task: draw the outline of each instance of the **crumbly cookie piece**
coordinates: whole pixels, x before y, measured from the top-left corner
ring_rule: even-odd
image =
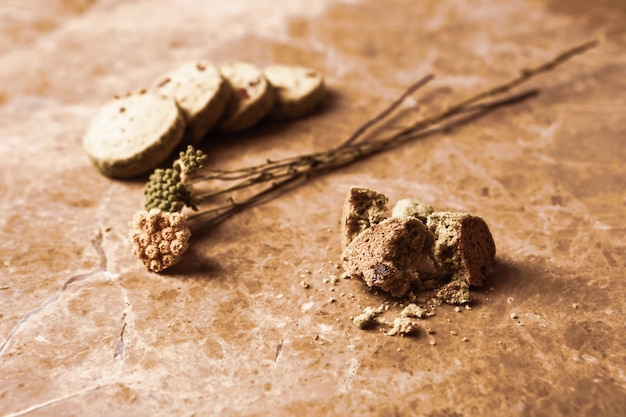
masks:
[[[367,188],[354,186],[349,189],[343,208],[341,226],[342,249],[345,249],[348,245],[359,233],[375,224],[379,223],[386,218],[388,211],[388,198],[383,194]]]
[[[423,251],[423,247],[427,232],[426,226],[418,219],[410,217],[387,218],[377,224],[373,225],[356,236],[342,253],[342,259],[344,268],[348,274],[362,278],[368,286],[381,288],[396,297],[403,297],[413,284],[420,285],[419,269]]]
[[[398,317],[394,319],[393,324],[389,330],[385,335],[392,336],[406,336],[416,332],[418,327],[411,318],[405,317]]]
[[[384,307],[382,305],[375,308],[373,307],[366,307],[364,311],[360,314],[352,319],[354,324],[361,329],[365,329],[373,326],[376,322],[376,317],[384,311]]]
[[[192,144],[198,143],[217,122],[224,111],[231,93],[229,85],[215,66],[205,60],[197,60],[184,63],[176,69],[160,77],[152,88],[159,92],[174,99],[181,109],[187,123],[185,141]]]
[[[256,66],[241,62],[230,62],[220,66],[219,71],[229,84],[233,93],[229,100],[219,125],[224,132],[236,132],[245,130],[253,126],[269,113],[275,101],[275,95],[274,90],[268,82],[264,75]]]
[[[469,285],[467,282],[459,280],[454,280],[438,289],[436,293],[435,298],[453,305],[461,305],[471,303],[471,295]]]
[[[146,90],[115,98],[104,105],[92,119],[83,138],[83,148],[100,171],[107,176],[121,178],[133,177],[150,171],[166,159],[183,138],[185,127],[184,119],[175,101],[158,93]]]
[[[264,73],[266,77],[274,89],[276,96],[276,100],[269,116],[274,119],[294,119],[303,116],[312,112],[319,103],[323,100],[325,93],[324,77],[316,70],[301,66],[273,65],[265,68]]]
[[[420,201],[412,199],[400,199],[394,206],[392,210],[392,216],[397,217],[404,216],[415,217],[419,219],[424,223],[426,223],[428,215],[432,214],[434,211],[432,207]]]
[[[434,315],[434,312],[425,308],[421,307],[414,303],[409,304],[402,310],[401,315],[403,317],[420,318],[426,318]]]
[[[496,247],[489,228],[482,218],[461,212],[436,212],[428,216],[427,223],[428,230],[433,234],[432,256],[437,268],[450,273],[453,280],[464,281],[473,286],[481,286],[485,278],[492,274],[495,261]]]

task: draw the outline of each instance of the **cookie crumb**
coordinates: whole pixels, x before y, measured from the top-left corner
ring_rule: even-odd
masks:
[[[393,325],[391,329],[386,333],[389,336],[397,336],[395,335],[403,336],[407,335],[415,331],[416,329],[413,322],[410,318],[404,317],[399,317],[394,319]]]
[[[471,302],[471,296],[469,286],[466,281],[453,281],[445,285],[438,290],[435,297],[449,304],[454,305],[460,305],[467,304]]]
[[[365,329],[373,326],[376,322],[376,317],[383,312],[384,308],[382,305],[376,308],[372,307],[366,307],[363,312],[363,313],[353,318],[352,321],[355,325],[361,329]]]
[[[410,303],[402,310],[401,315],[403,317],[424,318],[429,317],[434,315],[435,313],[417,305],[418,304]]]

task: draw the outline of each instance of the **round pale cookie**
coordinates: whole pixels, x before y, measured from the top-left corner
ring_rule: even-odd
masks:
[[[264,73],[266,77],[275,90],[276,98],[274,105],[270,113],[270,117],[274,119],[294,119],[305,115],[311,113],[318,104],[323,100],[325,93],[325,87],[324,80],[321,74],[313,69],[299,66],[273,65],[264,69]]]
[[[101,172],[109,177],[126,178],[137,176],[152,170],[169,156],[176,146],[182,142],[185,126],[184,119],[175,101],[155,92],[143,91],[115,98],[104,105],[91,121],[83,138],[83,148]]]
[[[231,62],[220,66],[219,70],[230,85],[233,93],[230,98],[220,124],[220,128],[226,132],[235,132],[244,130],[254,125],[269,113],[274,103],[274,90],[269,84],[261,71],[253,65],[241,62]]]
[[[185,135],[185,142],[194,144],[198,143],[217,122],[222,115],[230,95],[230,87],[214,65],[202,60],[185,62],[175,70],[160,77],[152,88],[164,95],[171,97],[177,102],[187,122],[187,127]]]

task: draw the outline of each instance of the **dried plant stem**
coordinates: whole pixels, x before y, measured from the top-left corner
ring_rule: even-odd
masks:
[[[541,74],[548,72],[575,56],[583,53],[599,44],[598,40],[592,40],[566,50],[544,63],[534,68],[521,70],[518,77],[479,93],[455,104],[436,114],[416,121],[389,136],[378,139],[358,142],[359,138],[374,125],[383,121],[398,108],[401,103],[418,89],[432,80],[434,76],[430,74],[413,84],[387,108],[361,126],[342,144],[329,150],[291,157],[274,161],[270,160],[263,164],[232,170],[214,170],[204,171],[201,176],[191,179],[191,184],[209,180],[238,181],[235,185],[196,195],[197,199],[202,202],[216,196],[230,193],[257,185],[271,183],[265,188],[240,202],[235,202],[231,197],[228,204],[190,215],[189,219],[213,214],[212,222],[218,222],[247,206],[260,202],[270,194],[298,180],[318,172],[330,170],[345,166],[398,144],[425,134],[446,124],[451,125],[461,116],[469,114],[480,114],[530,97],[537,94],[537,90],[532,90],[492,102],[483,101],[509,92],[514,88]]]
[[[360,136],[377,123],[382,121],[392,113],[396,109],[411,95],[434,78],[434,74],[429,74],[412,85],[388,107],[376,116],[366,122],[353,133],[341,146],[342,147],[347,146],[355,142]]]
[[[550,60],[532,69],[522,69],[519,76],[505,83],[496,86],[475,95],[450,107],[438,114],[419,121],[399,132],[394,136],[401,136],[405,134],[414,133],[416,129],[422,129],[436,124],[450,117],[458,114],[462,112],[470,106],[484,99],[508,92],[514,88],[541,74],[552,70],[564,62],[597,46],[599,42],[594,39],[584,43],[563,51]]]
[[[264,164],[233,170],[208,170],[203,172],[202,176],[190,179],[191,184],[211,179],[230,180],[242,179],[260,172],[267,172],[277,170],[297,164],[306,164],[306,157],[309,155],[300,155],[275,161],[267,160]],[[409,96],[432,80],[435,75],[429,74],[413,84],[403,92],[404,93],[380,113],[359,127],[340,147],[348,146],[355,141],[370,128],[387,117],[403,103]],[[227,192],[232,191],[246,187],[245,182],[240,185],[222,191]],[[199,198],[207,198],[216,194],[206,194]],[[320,152],[319,155],[325,152]],[[312,156],[317,154],[310,154]]]

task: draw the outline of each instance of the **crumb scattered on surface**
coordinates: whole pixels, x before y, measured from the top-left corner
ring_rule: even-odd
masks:
[[[376,322],[376,317],[384,311],[383,305],[376,307],[366,307],[363,313],[353,318],[352,320],[355,325],[361,329],[365,329],[373,326]]]
[[[471,297],[469,285],[464,281],[452,281],[445,285],[438,290],[436,294],[436,298],[440,299],[445,302],[452,305],[462,305],[471,302]]]
[[[418,328],[414,324],[413,320],[407,317],[399,317],[395,318],[393,324],[391,328],[386,334],[389,336],[403,336],[408,335],[414,332]]]
[[[416,304],[412,303],[409,304],[402,310],[401,315],[403,317],[424,318],[429,317],[434,315],[435,313],[425,308],[419,306]]]

